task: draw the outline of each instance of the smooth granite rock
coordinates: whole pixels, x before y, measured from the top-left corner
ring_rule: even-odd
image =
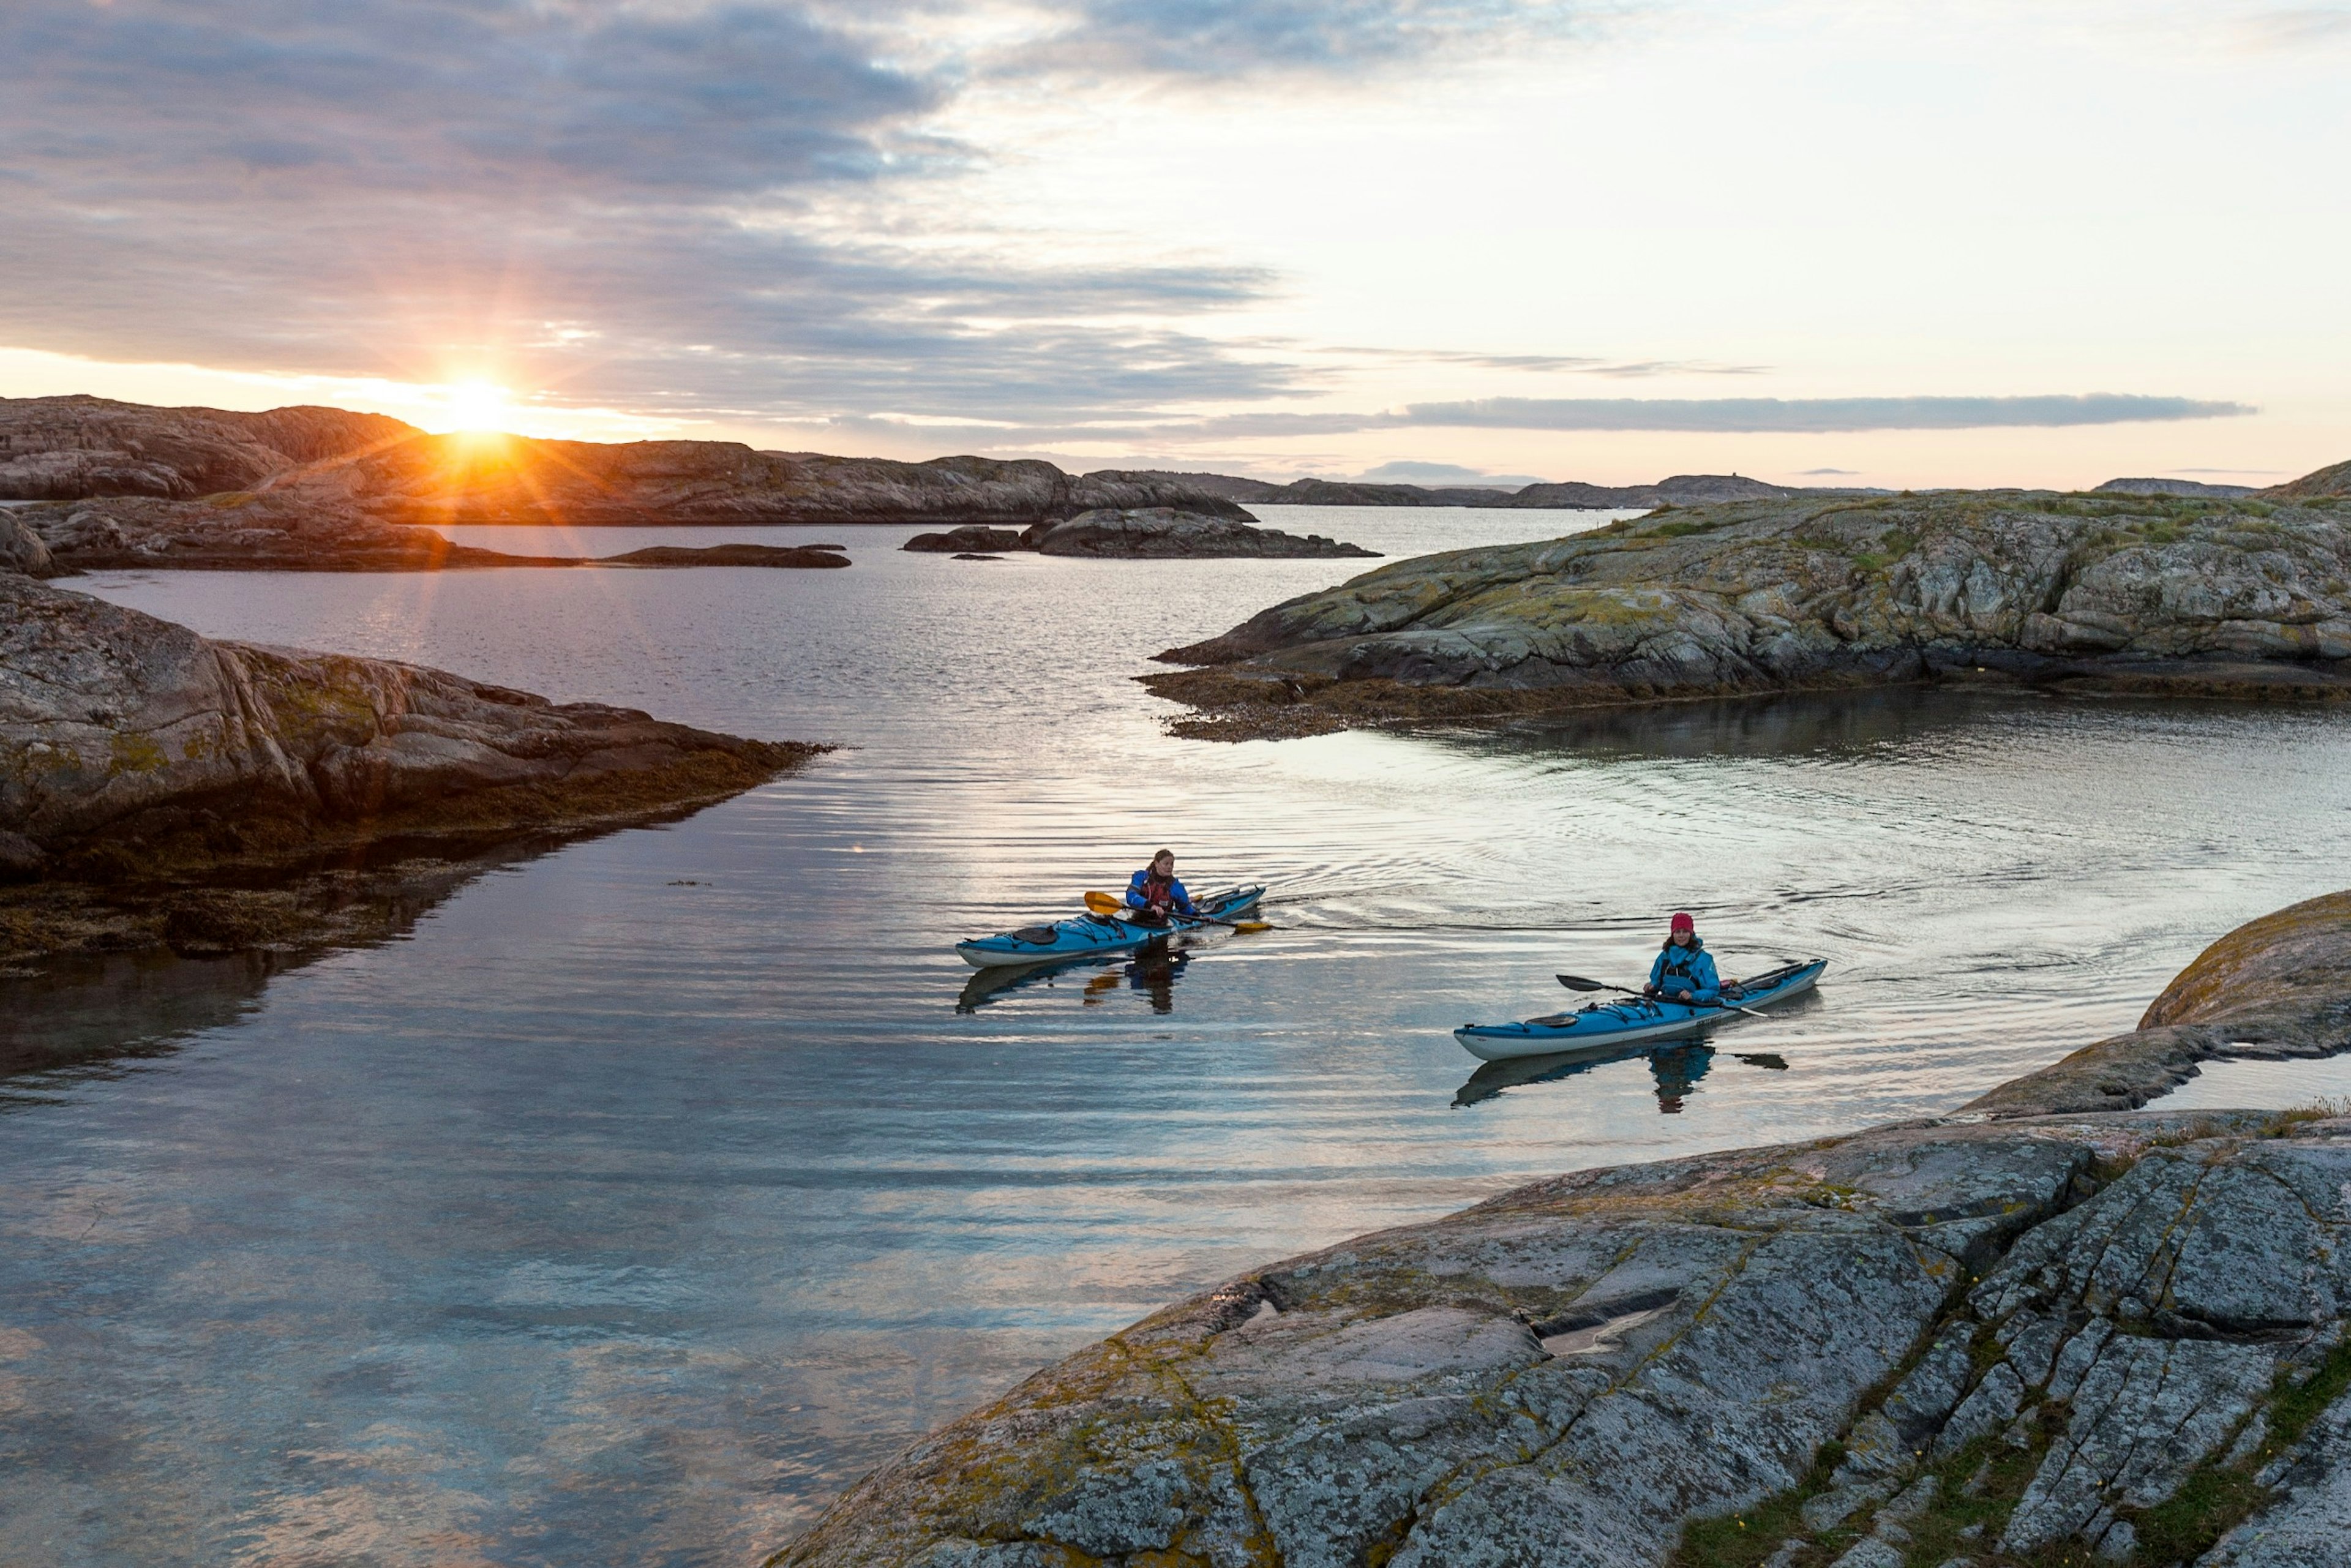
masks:
[[[1148,678],[1152,689],[1221,720],[1182,727],[1205,737],[1297,733],[1384,719],[1507,715],[1657,700],[1950,678],[2022,680],[2056,687],[2252,697],[2351,697],[2351,505],[2023,492],[1955,492],[1873,498],[1759,500],[1664,512],[1550,542],[1454,551],[1400,562],[1268,610],[1221,636],[1159,655],[1165,662],[1211,667]]]

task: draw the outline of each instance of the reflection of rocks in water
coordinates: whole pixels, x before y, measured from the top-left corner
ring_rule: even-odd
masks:
[[[33,977],[0,982],[0,1075],[114,1058],[150,1055],[168,1051],[187,1035],[231,1022],[246,1011],[287,960],[267,952],[244,952],[222,957],[190,959],[145,951],[78,961]]]
[[[42,969],[0,973],[0,1075],[163,1051],[189,1034],[231,1021],[258,997],[271,977],[335,950],[373,944],[407,932],[426,913],[486,872],[546,852],[556,841],[538,838],[478,846],[480,852],[465,860],[412,859],[318,870],[287,883],[260,888],[201,888],[175,894],[166,920],[172,951],[152,949],[49,960]]]
[[[1642,708],[1603,709],[1512,723],[1489,732],[1456,731],[1440,738],[1489,754],[1496,751],[1573,754],[1583,757],[1659,758],[1729,756],[1771,757],[1857,751],[1907,742],[1981,722],[2024,704],[2043,705],[2051,699],[2038,695],[1906,686],[1870,691],[1811,693],[1671,704]]]

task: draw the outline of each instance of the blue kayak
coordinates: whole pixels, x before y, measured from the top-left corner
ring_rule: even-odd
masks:
[[[1579,1010],[1509,1024],[1464,1026],[1453,1031],[1469,1053],[1489,1061],[1619,1047],[1646,1040],[1687,1037],[1743,1016],[1723,1009],[1630,997],[1614,1002],[1594,1002]],[[1823,958],[1789,964],[1726,988],[1727,998],[1750,1009],[1810,990],[1826,966]]]
[[[980,968],[1043,963],[1123,950],[1187,930],[1216,929],[1206,923],[1176,916],[1165,924],[1152,925],[1123,917],[1089,914],[959,943],[956,950],[968,964]],[[1253,907],[1266,892],[1262,885],[1228,890],[1194,900],[1202,913],[1229,921]]]

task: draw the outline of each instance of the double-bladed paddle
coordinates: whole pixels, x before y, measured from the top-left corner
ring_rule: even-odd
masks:
[[[1088,892],[1083,896],[1084,904],[1093,914],[1107,915],[1131,915],[1132,912],[1117,898],[1101,892]],[[1242,933],[1253,933],[1274,929],[1269,923],[1259,921],[1238,922],[1196,914],[1192,915],[1178,915],[1175,918],[1225,926]]]
[[[1626,988],[1573,975],[1559,974],[1555,977],[1562,986],[1573,991],[1585,992],[1606,990],[1617,992],[1646,1000],[1674,1000],[1670,998],[1654,997]],[[1727,1002],[1707,1002],[1690,1001],[1679,1005],[1732,1011],[1764,1019],[1768,1015]]]

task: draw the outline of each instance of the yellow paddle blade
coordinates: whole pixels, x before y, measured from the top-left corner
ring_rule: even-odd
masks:
[[[1105,893],[1090,891],[1083,894],[1083,903],[1090,911],[1097,914],[1109,915],[1120,913],[1123,907],[1120,900]]]
[[[1239,934],[1250,934],[1267,931],[1273,929],[1270,923],[1259,921],[1244,921],[1233,923],[1233,929]]]

